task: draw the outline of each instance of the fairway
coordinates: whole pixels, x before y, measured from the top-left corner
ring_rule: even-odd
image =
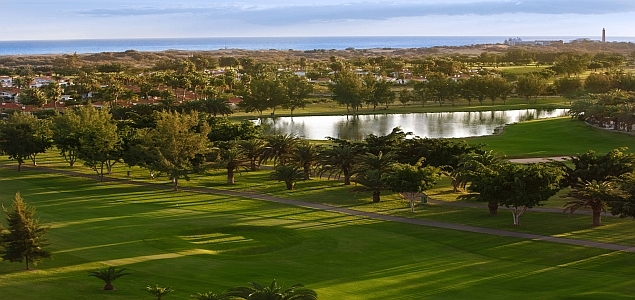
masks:
[[[505,154],[508,158],[525,157],[542,157],[567,156],[585,153],[590,149],[602,154],[619,147],[628,147],[630,152],[635,151],[635,137],[622,133],[618,133],[593,127],[581,121],[567,117],[530,121],[506,126],[502,134],[498,135],[469,138],[464,140],[471,144],[484,144],[486,149],[490,149]]]
[[[30,170],[19,172],[0,169],[0,202],[8,206],[15,191],[20,191],[27,202],[37,206],[39,219],[52,225],[49,237],[55,258],[40,263],[35,271],[23,271],[20,263],[0,262],[0,293],[2,299],[153,299],[141,288],[156,283],[176,289],[165,299],[186,299],[195,292],[218,291],[252,281],[267,283],[274,279],[286,286],[300,282],[317,291],[321,299],[510,299],[622,299],[631,298],[635,291],[635,271],[631,266],[634,254],[461,232],[372,220],[254,200],[205,194],[167,191],[118,183],[101,183],[87,179],[40,173]],[[89,271],[104,265],[124,266],[133,274],[115,281],[116,292],[101,291],[102,282],[87,276]]]

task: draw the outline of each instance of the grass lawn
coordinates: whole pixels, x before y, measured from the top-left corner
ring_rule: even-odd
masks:
[[[511,158],[522,157],[539,157],[568,156],[593,150],[599,153],[606,153],[611,150],[620,147],[628,147],[631,152],[635,150],[635,137],[627,134],[612,132],[588,126],[584,122],[569,118],[562,118],[535,120],[512,125],[505,128],[502,134],[498,135],[469,138],[463,139],[469,143],[480,143],[486,145],[485,148],[501,152]]]
[[[569,103],[565,98],[559,97],[550,97],[546,98],[539,98],[535,102],[533,98],[528,105],[524,98],[509,98],[504,105],[501,100],[497,100],[493,105],[490,100],[485,100],[482,105],[476,100],[472,101],[470,106],[466,100],[457,100],[453,106],[449,101],[440,106],[434,102],[428,102],[424,107],[419,103],[411,103],[405,106],[401,105],[397,102],[391,105],[387,108],[384,106],[378,106],[375,111],[370,107],[364,106],[356,113],[360,115],[375,114],[390,114],[413,113],[436,112],[469,111],[513,110],[518,109],[548,109],[569,107]],[[322,115],[343,115],[347,114],[346,107],[338,105],[335,101],[329,101],[325,102],[312,103],[301,109],[295,109],[293,116],[299,116]],[[247,119],[258,118],[258,113],[236,112],[229,117],[237,121]],[[290,111],[283,109],[276,109],[275,116],[291,116]],[[263,116],[270,116],[273,110],[264,110]]]
[[[36,206],[40,220],[52,224],[48,237],[52,243],[54,259],[41,262],[35,271],[22,271],[23,264],[0,262],[0,299],[153,299],[141,288],[156,283],[176,289],[165,299],[186,299],[195,292],[218,291],[252,281],[267,283],[274,278],[286,286],[300,282],[317,291],[321,299],[510,299],[631,299],[635,293],[635,270],[631,267],[635,254],[460,232],[378,221],[246,199],[162,190],[116,183],[105,183],[79,178],[40,173],[29,170],[19,171],[0,169],[0,203],[8,206],[14,193],[20,191],[27,202]],[[116,292],[101,291],[102,283],[86,273],[103,265],[125,266],[132,274],[115,281]]]

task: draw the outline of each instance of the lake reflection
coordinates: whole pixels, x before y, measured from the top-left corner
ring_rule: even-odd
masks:
[[[265,128],[265,133],[270,134],[286,133],[295,135],[308,139],[320,140],[329,137],[334,137],[352,140],[360,140],[370,134],[383,135],[390,133],[394,127],[401,127],[404,132],[413,132],[416,136],[432,138],[457,138],[489,135],[493,134],[495,128],[504,125],[528,120],[558,117],[566,115],[568,109],[558,109],[546,110],[529,109],[523,110],[468,112],[415,113],[407,114],[386,114],[351,116],[313,116],[265,118],[261,121]]]

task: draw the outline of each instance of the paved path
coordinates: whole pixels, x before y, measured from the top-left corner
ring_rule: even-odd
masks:
[[[561,156],[557,157],[552,157],[532,158],[531,158],[509,159],[510,162],[519,163],[537,163],[541,162],[562,161],[569,160],[572,158],[569,156]]]
[[[431,227],[449,229],[469,232],[542,241],[546,241],[564,244],[591,247],[610,250],[635,253],[635,247],[622,245],[564,238],[546,236],[479,227],[459,224],[436,221],[416,219],[359,211],[346,208],[338,207],[315,203],[285,199],[267,195],[249,193],[237,191],[217,190],[206,188],[182,188],[179,190],[200,193],[244,197],[254,199],[320,210],[340,213],[377,220],[410,224]],[[28,169],[71,176],[100,180],[99,176],[64,170],[59,170],[42,167],[28,167]],[[137,185],[155,187],[166,188],[166,186],[124,179],[104,177],[103,181],[119,182]]]

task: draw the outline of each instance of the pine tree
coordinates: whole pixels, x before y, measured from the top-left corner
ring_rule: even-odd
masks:
[[[2,259],[14,262],[21,262],[26,261],[26,269],[29,270],[30,263],[34,265],[43,258],[49,258],[51,255],[49,251],[42,248],[50,244],[42,237],[49,229],[49,227],[40,225],[38,220],[34,218],[35,208],[26,204],[18,192],[12,205],[12,211],[2,206],[3,210],[7,216],[8,226],[7,230],[2,233],[0,241],[4,246],[2,253]]]

